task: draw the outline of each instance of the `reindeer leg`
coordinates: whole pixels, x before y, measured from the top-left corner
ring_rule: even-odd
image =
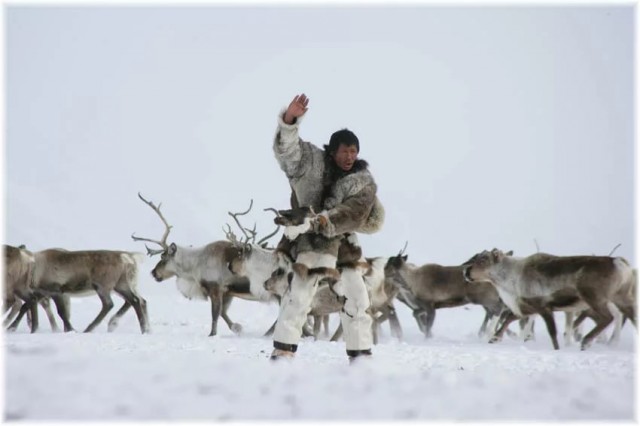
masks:
[[[535,341],[535,334],[534,330],[535,324],[535,319],[534,315],[529,315],[520,319],[519,318],[519,323],[521,330],[521,338],[524,342],[531,341]]]
[[[372,331],[374,340],[374,344],[378,344],[379,340],[379,336],[383,333],[382,328],[382,324],[389,319],[389,309],[386,305],[376,309],[372,308],[370,309],[374,312],[370,315],[372,316]],[[379,316],[375,316],[379,314]]]
[[[417,323],[420,332],[425,333],[425,322],[426,322],[424,318],[426,316],[426,312],[422,309],[414,309],[413,308],[412,313]]]
[[[64,332],[74,331],[74,329],[70,323],[69,317],[70,313],[70,304],[69,297],[65,295],[61,294],[60,295],[52,296],[54,302],[58,313],[63,322]]]
[[[574,312],[565,312],[565,329],[563,334],[565,346],[569,346],[572,342],[573,330],[573,326]]]
[[[426,311],[425,329],[425,333],[424,333],[426,338],[431,338],[432,334],[431,330],[435,319],[436,311],[435,306],[431,303],[427,304],[426,303],[424,307]]]
[[[308,315],[306,320],[301,329],[302,333],[301,332],[301,336],[306,337],[312,337],[314,336],[313,332],[314,334],[313,328],[310,323],[312,316]]]
[[[92,331],[97,327],[112,308],[113,308],[114,304],[111,297],[109,289],[104,289],[95,284],[93,286],[97,293],[102,303],[102,307],[100,311],[94,320],[87,327],[84,331],[84,333],[88,333]]]
[[[141,332],[142,334],[149,333],[150,329],[148,317],[147,302],[144,298],[139,295],[134,293],[133,299],[131,303],[135,311],[139,321]]]
[[[324,334],[323,332],[324,337],[328,337],[329,335],[329,315],[324,315],[322,319],[322,322],[324,326]]]
[[[211,302],[211,312],[212,316],[211,329],[209,336],[215,336],[217,333],[217,325],[218,319],[220,315],[222,303],[222,291],[219,284],[216,282],[209,282],[202,280],[201,285],[208,289],[209,295]]]
[[[19,312],[23,302],[17,299],[13,298],[11,299],[14,301],[8,300],[5,301],[5,311],[8,310],[10,305],[10,310],[9,314],[5,317],[4,322],[5,328],[12,321]]]
[[[501,312],[496,323],[494,328],[489,331],[488,335],[493,336],[497,333],[497,330],[501,327],[505,320],[509,315],[511,311],[510,310],[505,308]],[[515,333],[511,330],[508,327],[505,331],[508,336],[512,338],[516,338],[517,337]]]
[[[486,329],[484,335],[483,333],[483,337],[491,335],[493,335],[497,329],[498,328],[498,324],[500,320],[500,314],[498,313],[492,312],[490,315],[489,322]]]
[[[120,318],[128,311],[130,307],[133,307],[139,323],[140,329],[142,334],[149,332],[149,328],[147,308],[147,301],[130,288],[129,284],[121,281],[114,290],[118,294],[124,299],[123,305],[109,321],[108,326],[108,331],[112,332],[118,325]]]
[[[341,322],[331,338],[330,341],[334,342],[339,340],[342,337],[343,331],[342,325]]]
[[[322,316],[318,315],[313,315],[314,324],[313,327],[313,333],[314,341],[318,340],[318,336],[319,336],[322,323]]]
[[[371,322],[372,336],[373,341],[372,339],[374,345],[377,345],[379,341],[379,336],[380,326],[378,320],[370,311],[369,314],[370,315],[372,320]]]
[[[613,320],[613,316],[605,304],[603,305],[602,304],[595,306],[591,306],[593,313],[593,318],[597,325],[583,338],[581,345],[581,350],[586,350],[591,344],[593,340],[597,337],[599,333],[607,327]]]
[[[516,315],[509,311],[505,311],[503,314],[504,316],[502,324],[500,327],[489,340],[489,343],[494,343],[498,342],[502,339],[505,332],[510,324],[517,319]]]
[[[552,311],[544,310],[539,313],[545,322],[547,329],[552,341],[553,346],[555,350],[559,350],[559,345],[557,339],[557,331]]]
[[[59,332],[59,328],[54,315],[52,311],[51,310],[49,298],[44,297],[41,301],[40,299],[40,304],[43,308],[44,309],[53,332]]]
[[[125,273],[120,278],[116,284],[114,291],[122,297],[125,301],[119,311],[109,320],[108,331],[113,331],[117,326],[120,318],[127,312],[130,307],[134,308],[139,323],[140,329],[142,334],[149,332],[149,325],[147,307],[147,301],[137,293],[136,288],[135,274],[130,275]]]
[[[636,308],[634,304],[626,305],[628,304],[622,304],[615,303],[616,306],[622,313],[624,315],[622,325],[620,326],[624,325],[624,320],[629,319],[630,319],[635,328],[637,329],[637,325]]]
[[[29,311],[26,313],[31,315],[30,316],[31,320],[30,325],[31,333],[35,333],[37,330],[39,326],[38,315],[38,303],[40,299],[40,297],[36,297],[31,305]],[[29,316],[28,314],[28,318],[29,320]]]
[[[396,312],[393,306],[389,306],[388,318],[390,326],[391,335],[401,341],[403,340],[403,331]]]
[[[114,290],[122,296],[125,301],[121,307],[110,319],[108,323],[108,332],[113,332],[117,328],[119,320],[129,309],[132,305],[118,290]]]
[[[486,332],[487,325],[491,316],[491,314],[489,310],[485,307],[484,306],[485,312],[485,316],[480,328],[478,332],[478,337],[479,337],[483,336]]]
[[[222,300],[221,316],[226,323],[230,330],[236,334],[240,334],[243,329],[241,323],[234,323],[230,318],[227,313],[228,310],[232,301],[233,297],[227,294],[224,294]]]
[[[613,304],[608,305],[610,311],[614,317],[614,329],[610,338],[607,343],[609,345],[613,345],[618,344],[624,316],[620,310]]]
[[[22,318],[31,308],[30,304],[35,303],[35,298],[30,297],[25,299],[15,320],[11,323],[7,329],[9,331],[13,331],[17,330],[17,328]]]
[[[583,337],[581,333],[581,327],[580,327],[582,323],[589,315],[589,310],[588,309],[582,311],[575,320],[572,325],[573,332],[573,336],[576,341],[581,341]]]

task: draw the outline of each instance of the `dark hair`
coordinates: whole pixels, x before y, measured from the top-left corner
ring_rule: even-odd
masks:
[[[360,148],[359,145],[359,141],[356,135],[351,131],[345,128],[335,132],[331,135],[330,140],[328,145],[324,145],[325,150],[329,152],[329,153],[333,153],[337,151],[340,145],[351,146],[355,146],[359,153]]]

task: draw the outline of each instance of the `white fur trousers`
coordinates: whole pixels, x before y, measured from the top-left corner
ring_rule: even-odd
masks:
[[[310,311],[311,303],[318,286],[319,276],[312,276],[307,279],[303,279],[295,272],[289,289],[285,292],[281,300],[280,310],[274,333],[274,341],[287,344],[297,345],[301,335],[303,325],[306,321],[308,312]],[[311,268],[324,267],[335,268],[337,257],[330,255],[307,252],[299,254],[296,262]]]
[[[372,319],[367,311],[370,306],[370,300],[364,280],[361,273],[353,269],[344,269],[341,274],[341,280],[335,288],[338,293],[345,296],[346,300],[340,315],[347,350],[362,350],[371,349],[373,344],[372,325]]]
[[[372,319],[367,310],[371,304],[364,280],[360,272],[353,269],[343,269],[341,279],[334,287],[335,291],[346,298],[343,310],[340,314],[347,350],[362,350],[371,349],[373,344],[372,327]],[[317,289],[317,282],[321,277],[313,276],[306,280],[302,280],[298,274],[294,274],[290,288],[284,295],[281,302],[280,311],[274,334],[274,340],[281,343],[296,345],[299,341],[302,327],[306,320],[314,296]],[[336,258],[330,255],[311,253],[302,253],[298,256],[297,263],[301,263],[310,268],[326,267],[334,268],[336,264]]]

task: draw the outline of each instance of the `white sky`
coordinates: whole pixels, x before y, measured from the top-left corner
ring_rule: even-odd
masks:
[[[608,253],[621,242],[615,254],[634,259],[634,9],[629,4],[604,7],[573,5],[554,7],[331,6],[151,7],[20,7],[12,4],[5,9],[6,31],[5,242],[37,250],[49,247],[145,250],[130,239],[131,233],[158,239],[164,229],[151,210],[137,199],[137,191],[163,205],[163,213],[174,227],[168,240],[195,247],[220,238],[228,210],[242,211],[254,198],[253,220],[263,235],[272,230],[271,215],[260,209],[288,207],[289,187],[270,150],[278,111],[302,91],[312,99],[300,132],[302,137],[321,146],[337,128],[350,127],[361,140],[361,157],[369,161],[388,215],[382,232],[361,238],[368,256],[393,255],[407,242],[411,262],[457,264],[483,249],[498,247],[524,257],[539,250],[559,255]]]

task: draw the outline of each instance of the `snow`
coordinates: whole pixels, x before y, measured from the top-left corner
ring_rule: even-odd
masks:
[[[207,337],[210,327],[210,303],[186,300],[175,287],[174,279],[158,284],[148,274],[141,277],[140,292],[147,299],[152,333],[141,336],[133,310],[127,313],[114,333],[106,332],[106,320],[92,333],[52,333],[42,313],[40,330],[31,336],[25,321],[16,332],[5,335],[6,359],[6,420],[100,420],[105,421],[224,420],[243,421],[266,420],[449,420],[482,421],[630,420],[634,419],[635,331],[628,323],[623,329],[619,345],[613,346],[597,343],[584,352],[574,343],[566,348],[560,335],[561,349],[555,352],[541,320],[537,319],[536,341],[522,342],[511,337],[492,345],[476,336],[483,316],[482,308],[471,306],[439,310],[433,327],[434,337],[427,340],[420,333],[407,307],[397,306],[404,333],[403,342],[390,337],[387,323],[372,359],[349,365],[343,342],[329,342],[326,336],[315,342],[310,338],[304,338],[293,361],[273,362],[268,359],[273,342],[262,336],[278,314],[276,305],[234,299],[228,315],[245,326],[242,335],[234,335],[221,320],[216,337]],[[98,297],[72,299],[72,322],[79,331],[99,312]],[[556,315],[557,324],[562,331],[563,316]],[[331,320],[332,331],[338,324],[336,315]],[[150,268],[154,262],[146,262],[142,268]]]

